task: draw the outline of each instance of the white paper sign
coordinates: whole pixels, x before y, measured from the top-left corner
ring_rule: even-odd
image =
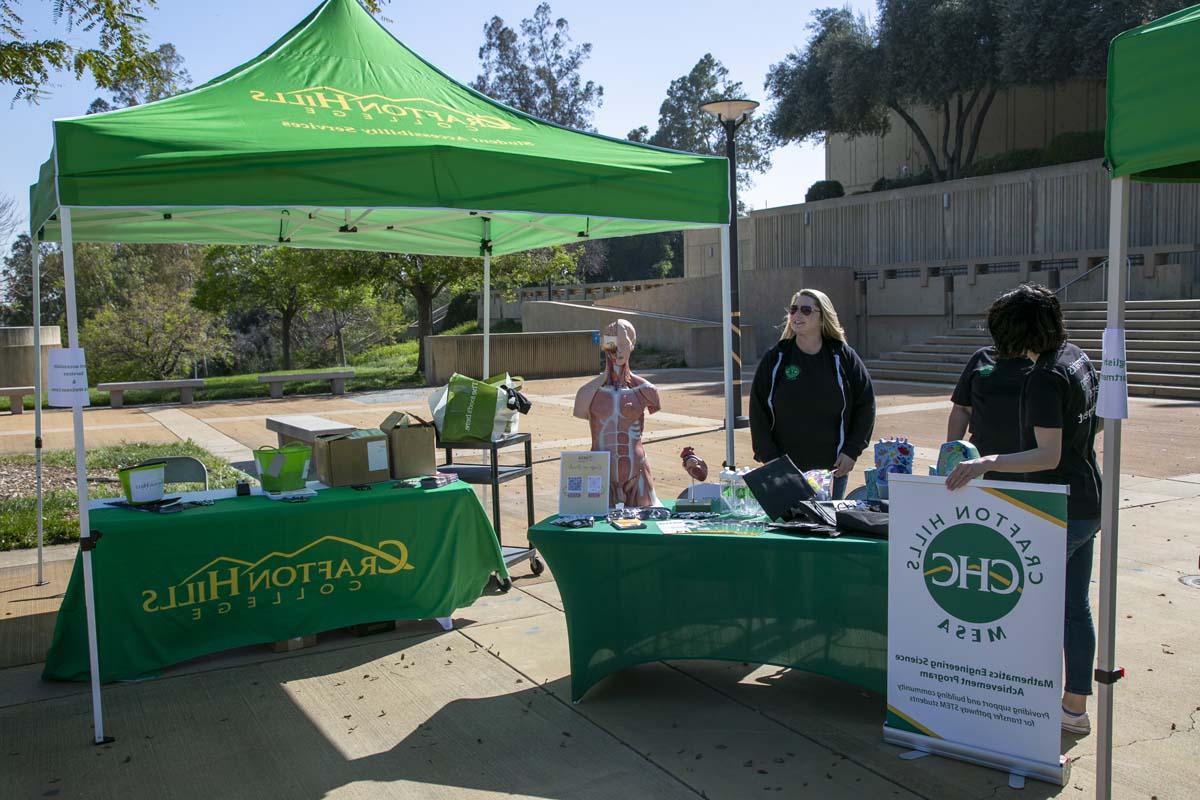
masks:
[[[559,515],[606,515],[609,509],[610,454],[606,452],[583,451],[571,452],[561,452],[560,486],[558,511]]]
[[[388,467],[388,459],[387,440],[372,441],[367,443],[368,470],[372,472],[387,469]]]
[[[1105,328],[1103,336],[1102,364],[1097,410],[1098,417],[1109,419],[1128,419],[1128,390],[1126,356],[1125,330],[1120,328]]]
[[[944,477],[891,475],[889,541],[887,711],[884,741],[963,759],[1062,785],[1067,775],[1061,755],[1060,709],[1065,578],[1066,486],[976,480],[954,493],[945,488]]]
[[[82,407],[90,405],[84,349],[80,348],[59,348],[49,350],[47,383],[49,405],[56,407]]]

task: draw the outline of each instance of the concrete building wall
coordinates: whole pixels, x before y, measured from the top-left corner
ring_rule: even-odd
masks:
[[[1045,147],[1055,135],[1065,132],[1103,130],[1105,123],[1105,89],[1103,80],[1076,80],[1049,87],[1018,87],[998,92],[984,122],[976,157],[983,158],[1019,149]],[[841,182],[847,194],[868,189],[881,177],[894,178],[923,171],[927,165],[924,153],[911,129],[898,115],[891,113],[889,133],[881,137],[860,137],[830,136],[826,143],[826,178]],[[935,148],[939,148],[945,122],[940,109],[920,107],[910,111]]]
[[[739,222],[739,237],[754,240],[740,266],[745,271],[813,266],[832,266],[864,269],[930,265],[940,262],[963,265],[976,261],[1051,260],[1076,257],[1080,252],[1106,249],[1110,181],[1100,161],[1096,160],[755,211]],[[1134,184],[1131,194],[1129,246],[1135,249],[1200,244],[1200,184]],[[685,278],[719,273],[720,250],[715,229],[684,232]]]

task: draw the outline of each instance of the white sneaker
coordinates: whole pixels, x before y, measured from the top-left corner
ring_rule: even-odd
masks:
[[[1061,727],[1063,731],[1081,735],[1089,735],[1091,731],[1090,717],[1086,711],[1078,714],[1069,711],[1063,707]]]

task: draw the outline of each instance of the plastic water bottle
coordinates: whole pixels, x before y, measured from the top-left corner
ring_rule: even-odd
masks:
[[[759,503],[745,482],[745,474],[751,471],[749,467],[741,469],[741,484],[744,491],[745,500],[744,503],[744,514],[749,517],[756,517],[760,516],[764,513]]]
[[[724,467],[720,473],[720,494],[725,513],[735,513],[735,500],[734,491],[735,473],[728,467]]]
[[[736,515],[741,516],[748,516],[750,512],[748,500],[749,493],[743,477],[748,470],[747,468],[740,468],[735,474]]]

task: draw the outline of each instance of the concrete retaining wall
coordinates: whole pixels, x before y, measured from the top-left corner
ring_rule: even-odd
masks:
[[[33,345],[33,327],[0,327],[0,386],[34,386],[35,368]],[[48,372],[47,362],[49,350],[61,347],[61,332],[59,326],[41,326],[41,341],[43,376]]]
[[[599,372],[598,330],[575,330],[556,330],[549,333],[524,333],[491,334],[490,370],[493,375],[506,372],[528,378],[560,377],[593,375]],[[483,335],[476,334],[459,336],[426,336],[426,379],[431,386],[445,384],[454,372],[475,377],[482,376]]]

